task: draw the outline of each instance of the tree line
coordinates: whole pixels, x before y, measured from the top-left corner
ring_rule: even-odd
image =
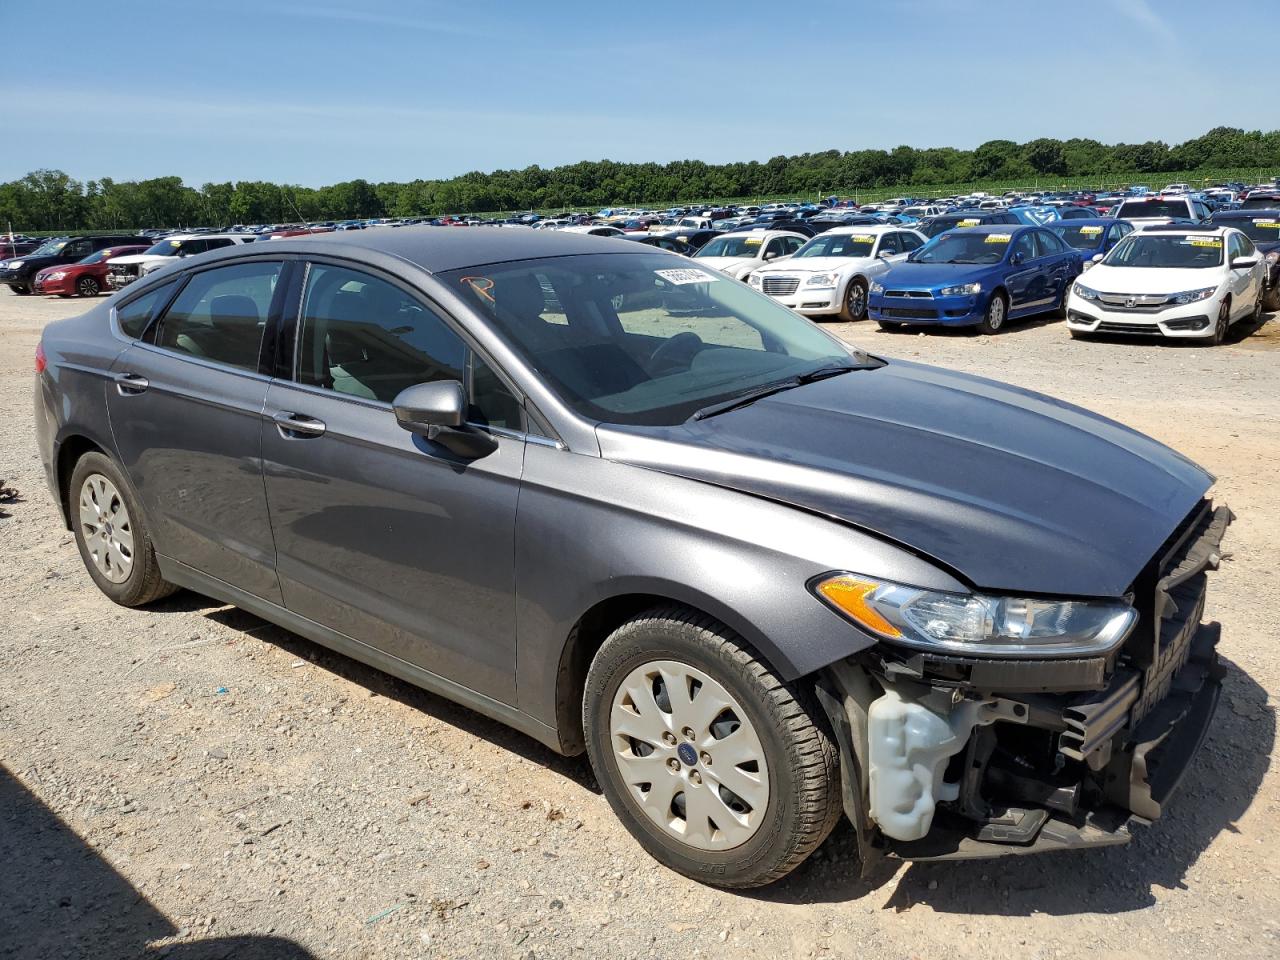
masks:
[[[612,205],[655,204],[724,198],[843,195],[889,186],[909,193],[911,186],[1008,181],[1031,182],[1033,178],[1106,177],[1114,180],[1146,173],[1280,167],[1280,131],[1261,132],[1220,126],[1197,138],[1172,146],[1163,142],[1105,144],[1091,139],[991,140],[974,149],[896,147],[892,150],[828,151],[721,165],[688,159],[664,164],[588,161],[547,169],[536,165],[517,170],[467,173],[451,179],[372,183],[359,179],[316,188],[257,181],[206,183],[196,189],[175,176],[119,182],[109,178],[79,182],[60,170],[39,170],[0,186],[0,226],[10,222],[17,231],[136,228],[326,220],[349,218],[429,216],[528,209],[592,208]]]

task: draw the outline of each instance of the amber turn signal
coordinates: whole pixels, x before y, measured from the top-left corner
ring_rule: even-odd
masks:
[[[901,631],[870,605],[868,599],[882,584],[845,575],[838,575],[816,585],[816,592],[831,605],[874,633],[891,638],[896,638],[902,635]]]

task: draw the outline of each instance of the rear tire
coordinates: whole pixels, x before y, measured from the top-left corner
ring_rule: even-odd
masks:
[[[1276,284],[1269,290],[1264,298],[1263,303],[1264,309],[1270,312],[1275,312],[1280,311],[1280,279]]]
[[[978,332],[985,335],[995,335],[1003,329],[1007,321],[1008,309],[1008,299],[1003,291],[997,290],[993,294],[982,319],[977,326]]]
[[[827,836],[842,813],[838,753],[810,689],[801,684],[784,684],[742,639],[711,618],[679,605],[649,610],[616,629],[597,652],[588,673],[583,700],[584,734],[593,769],[616,816],[647,852],[669,868],[701,882],[729,888],[757,887],[778,880],[801,864]]]
[[[129,607],[141,606],[172,594],[179,588],[162,579],[144,516],[123,473],[111,459],[99,452],[90,452],[81,457],[73,470],[68,491],[69,507],[75,539],[87,571],[98,587],[115,603]]]

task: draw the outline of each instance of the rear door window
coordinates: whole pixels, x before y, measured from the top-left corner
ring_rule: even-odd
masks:
[[[158,307],[164,303],[173,289],[176,281],[172,281],[153,289],[117,308],[116,313],[117,321],[123,333],[133,339],[141,338],[152,316]]]
[[[230,265],[200,272],[193,276],[162,318],[156,341],[157,346],[205,360],[251,371],[258,371],[261,340],[282,269],[280,262],[253,262]]]

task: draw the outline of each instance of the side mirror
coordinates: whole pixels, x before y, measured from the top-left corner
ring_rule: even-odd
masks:
[[[414,385],[403,390],[392,403],[397,422],[402,428],[439,444],[459,456],[469,459],[477,459],[491,453],[498,445],[490,435],[466,426],[467,400],[463,384],[455,379]]]
[[[1231,265],[1231,269],[1249,269],[1255,266],[1258,262],[1257,258],[1244,257],[1232,260]]]
[[[1090,263],[1100,263],[1104,258],[1104,254],[1094,254],[1090,259]]]
[[[774,260],[778,255],[774,252],[767,252],[763,254],[762,260],[766,261],[770,261]]]
[[[1010,256],[1010,264],[1016,266],[1021,265],[1024,261],[1023,253],[1014,251]]]

